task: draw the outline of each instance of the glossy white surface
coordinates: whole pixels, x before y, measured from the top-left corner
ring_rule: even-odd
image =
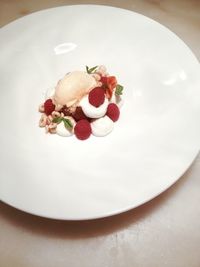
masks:
[[[43,100],[44,101],[50,98],[52,98],[55,93],[55,87],[51,87],[47,89],[44,93],[45,96]]]
[[[92,7],[68,7],[36,13],[1,29],[1,81],[2,85],[0,105],[2,110],[7,110],[7,102],[12,107],[7,114],[9,118],[14,112],[15,116],[12,127],[5,116],[2,120],[3,128],[0,134],[2,150],[5,154],[1,161],[0,195],[2,200],[21,209],[48,217],[81,219],[99,217],[123,211],[141,204],[166,189],[182,174],[191,163],[197,153],[200,143],[199,138],[200,128],[197,122],[200,114],[199,106],[199,64],[190,51],[174,34],[155,22],[137,14],[117,9],[90,6]],[[100,63],[106,65],[122,82],[126,89],[126,103],[123,108],[122,116],[113,134],[103,139],[92,138],[84,143],[70,139],[63,144],[63,139],[48,137],[37,127],[37,105],[41,102],[43,89],[48,87],[74,66],[94,65]],[[78,46],[72,52],[59,55],[53,52],[55,47],[64,42],[74,43]],[[102,32],[96,32],[96,27],[102,26],[102,15],[105,25],[117,30],[110,34],[110,30],[103,30],[105,42],[99,42]],[[59,34],[60,26],[69,17],[71,18],[65,26],[66,36],[63,41],[63,35]],[[82,34],[70,30],[72,24],[74,29],[78,29],[80,23],[85,30],[83,42]],[[46,34],[39,39],[34,37],[42,32]],[[70,157],[66,157],[66,150],[70,150]],[[57,155],[62,155],[61,160],[57,162]],[[73,167],[75,162],[79,165],[78,169]],[[116,65],[116,54],[120,64]],[[10,134],[14,127],[15,135]],[[97,21],[93,27],[94,16]],[[5,64],[12,60],[12,65]],[[119,22],[119,16],[124,19]],[[16,35],[19,30],[22,35]]]

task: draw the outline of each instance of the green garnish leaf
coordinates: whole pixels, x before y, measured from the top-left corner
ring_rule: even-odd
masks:
[[[70,130],[73,128],[73,125],[70,120],[62,117],[56,117],[58,118],[54,118],[52,121],[52,122],[60,124],[58,123],[61,123],[63,121],[65,127]]]
[[[87,66],[86,65],[86,70],[88,74],[92,74],[97,68],[99,66],[97,66],[90,68]]]
[[[69,119],[63,118],[62,119],[66,128],[70,130],[73,128],[73,125]]]
[[[86,68],[87,73],[89,73],[89,67],[87,65]]]
[[[118,84],[117,84],[116,88],[115,95],[119,96],[123,94],[123,91],[124,87],[122,85]]]
[[[57,117],[53,119],[52,122],[60,124],[59,123],[64,119],[62,117]]]

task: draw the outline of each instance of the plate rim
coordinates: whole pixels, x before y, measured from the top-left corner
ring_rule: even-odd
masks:
[[[200,149],[199,147],[193,154],[192,159],[186,168],[182,171],[180,175],[177,175],[177,177],[165,187],[156,194],[152,196],[144,198],[141,202],[135,205],[131,205],[128,207],[103,214],[105,215],[92,216],[81,218],[75,218],[67,216],[51,216],[33,212],[29,210],[18,207],[11,203],[9,203],[1,199],[1,201],[7,205],[25,213],[44,218],[57,220],[76,221],[93,220],[110,217],[118,215],[122,213],[127,212],[140,206],[148,202],[157,197],[161,194],[167,190],[179,180],[190,168],[193,164],[195,160],[198,156]],[[188,51],[199,64],[200,62],[190,46],[188,46],[186,42],[179,37],[179,35],[172,30],[167,26],[160,23],[160,22],[145,15],[128,9],[108,5],[92,4],[69,4],[71,5],[66,5],[48,8],[46,9],[38,10],[14,20],[4,25],[0,28],[0,32],[7,27],[11,25],[16,23],[17,21],[26,19],[28,16],[32,16],[38,13],[46,12],[51,10],[60,9],[71,7],[86,7],[88,6],[97,8],[102,7],[102,8],[119,9],[125,12],[138,15],[143,17],[148,20],[152,21],[160,26],[164,29],[169,31],[180,41],[181,41],[188,50]]]

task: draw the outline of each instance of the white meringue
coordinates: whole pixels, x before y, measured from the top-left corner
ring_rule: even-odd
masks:
[[[72,135],[73,135],[74,131],[74,127],[76,123],[74,119],[72,117],[68,116],[65,117],[65,118],[70,120],[73,125],[73,128],[71,130],[65,127],[64,122],[62,121],[57,125],[56,129],[56,133],[61,136],[64,137],[68,137]]]
[[[98,137],[102,137],[107,135],[112,131],[114,127],[114,123],[108,116],[104,116],[104,117],[94,120],[91,124],[92,132],[92,134]]]

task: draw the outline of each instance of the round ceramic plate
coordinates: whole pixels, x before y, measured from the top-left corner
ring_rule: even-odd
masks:
[[[87,5],[54,8],[34,13],[7,25],[0,30],[0,109],[1,119],[0,142],[1,151],[0,170],[0,196],[1,200],[17,208],[30,213],[51,218],[80,220],[98,218],[120,213],[142,204],[161,193],[174,183],[188,168],[197,154],[200,146],[200,65],[190,50],[176,35],[160,24],[144,16],[125,10],[111,7]],[[110,73],[116,75],[120,83],[124,85],[124,105],[121,110],[120,120],[116,123],[114,131],[108,136],[102,138],[92,137],[86,141],[79,141],[74,137],[66,138],[45,134],[44,130],[38,127],[39,114],[38,105],[44,101],[44,91],[55,84],[64,74],[73,70],[85,69],[85,65],[93,66],[104,64]]]

